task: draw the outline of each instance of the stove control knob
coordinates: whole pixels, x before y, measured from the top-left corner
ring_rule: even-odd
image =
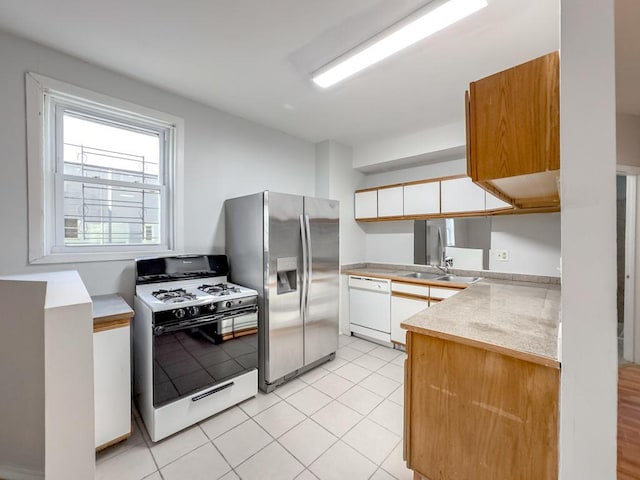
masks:
[[[192,306],[187,308],[187,312],[189,315],[190,316],[196,316],[199,312],[199,307],[197,306]]]
[[[215,309],[215,304],[213,303],[206,305],[206,308],[210,311],[214,311]]]
[[[225,301],[225,306],[226,308],[230,308],[232,305],[233,304],[229,301],[227,301],[226,303]]]
[[[185,309],[181,308],[174,311],[174,316],[178,319],[182,319],[185,317],[186,313]]]

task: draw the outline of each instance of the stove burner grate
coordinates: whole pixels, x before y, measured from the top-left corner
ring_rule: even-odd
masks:
[[[229,285],[224,283],[221,283],[213,285],[209,284],[204,284],[198,287],[198,289],[206,293],[217,296],[228,295],[232,293],[240,293],[240,289],[238,287]]]
[[[176,289],[162,289],[152,292],[152,295],[159,300],[165,303],[179,303],[194,300],[197,298],[196,295],[189,293],[183,288]]]

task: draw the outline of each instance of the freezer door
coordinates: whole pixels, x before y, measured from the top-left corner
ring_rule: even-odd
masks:
[[[303,285],[302,264],[302,236],[300,220],[303,214],[303,197],[292,195],[267,192],[265,202],[266,239],[265,252],[267,256],[267,270],[265,290],[265,306],[263,347],[265,351],[264,379],[267,383],[271,383],[303,366],[304,356],[303,350],[302,289]]]
[[[305,197],[305,220],[307,224],[308,245],[307,252],[309,268],[307,272],[308,284],[305,314],[304,356],[305,366],[337,350],[338,343],[339,317],[339,202],[331,200]]]

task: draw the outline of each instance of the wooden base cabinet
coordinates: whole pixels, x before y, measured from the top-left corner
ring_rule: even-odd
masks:
[[[407,358],[405,368],[405,411],[404,456],[408,467],[430,480],[458,480],[462,479],[485,480],[556,480],[558,476],[558,398],[560,370],[456,342],[409,331],[407,335]]]

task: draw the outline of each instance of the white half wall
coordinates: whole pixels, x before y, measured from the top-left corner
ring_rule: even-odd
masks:
[[[27,264],[27,184],[25,114],[25,72],[32,71],[107,95],[178,116],[185,120],[184,171],[184,253],[224,253],[224,226],[223,203],[225,199],[268,189],[287,193],[313,195],[315,190],[315,153],[313,144],[195,102],[21,38],[0,31],[0,56],[2,63],[0,74],[2,116],[0,134],[3,174],[0,178],[0,220],[2,224],[0,259],[0,275],[71,269],[78,270],[91,295],[119,293],[132,305],[134,286],[133,261],[100,262],[33,266]]]
[[[551,214],[535,214],[492,216],[491,250],[489,266],[490,271],[560,277],[561,230],[560,225],[560,213]],[[495,254],[496,249],[508,250],[509,261],[500,261]]]
[[[565,480],[599,480],[616,479],[617,402],[616,267],[616,177],[614,0],[589,1],[579,0],[561,0],[561,57],[560,110],[561,152],[562,314],[562,352],[560,430],[560,479]]]

